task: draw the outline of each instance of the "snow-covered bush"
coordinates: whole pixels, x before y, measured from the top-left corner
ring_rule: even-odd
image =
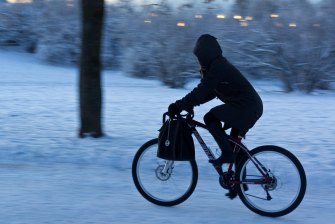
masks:
[[[77,64],[79,60],[81,39],[80,41],[80,14],[79,4],[75,4],[76,2],[69,4],[65,1],[51,1],[44,4],[41,10],[41,17],[37,24],[39,33],[39,39],[36,52],[38,57],[43,61],[54,64],[60,64],[73,65]]]
[[[196,38],[193,24],[188,22],[188,20],[182,20],[179,18],[190,18],[185,15],[185,11],[183,16],[181,11],[174,12],[172,7],[165,3],[157,6],[144,8],[137,21],[136,26],[135,38],[130,39],[131,44],[129,48],[128,52],[125,56],[123,66],[130,74],[141,77],[156,77],[161,80],[164,84],[173,88],[178,88],[183,87],[189,78],[192,78],[197,71],[196,59],[192,53],[193,48]]]
[[[0,3],[0,46],[14,46],[18,49],[33,53],[34,53],[37,45],[38,37],[35,31],[34,26],[34,22],[35,14],[33,10],[32,5],[28,4],[23,4],[15,5],[4,3]]]
[[[308,92],[321,88],[328,89],[331,78],[331,73],[334,81],[334,61],[334,41],[330,41],[327,29],[333,25],[325,21],[330,21],[326,13],[320,13],[316,6],[309,2],[304,0],[294,1],[283,1],[279,2],[262,0],[248,2],[247,8],[243,7],[244,12],[251,14],[254,20],[247,22],[248,26],[233,33],[234,37],[229,39],[231,45],[234,50],[231,55],[234,60],[243,68],[248,69],[251,74],[261,74],[261,77],[279,78],[282,82],[285,90],[289,92],[296,90],[300,90]],[[234,13],[238,13],[242,10],[237,6]],[[330,5],[333,0],[329,0],[327,5]]]

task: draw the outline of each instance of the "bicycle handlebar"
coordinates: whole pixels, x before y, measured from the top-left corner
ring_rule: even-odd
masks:
[[[175,115],[175,117],[186,118],[188,120],[193,120],[194,115],[194,111],[193,110],[191,111],[187,111],[187,113],[185,114],[179,114]],[[163,123],[165,123],[167,115],[168,116],[171,118],[174,118],[168,113],[170,112],[165,112],[163,115]]]

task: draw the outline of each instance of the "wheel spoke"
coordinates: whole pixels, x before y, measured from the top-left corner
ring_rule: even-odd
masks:
[[[180,203],[187,199],[191,194],[193,192],[197,182],[197,169],[195,161],[169,161],[161,159],[157,157],[157,140],[152,140],[149,145],[149,142],[143,145],[136,154],[133,163],[132,172],[135,185],[144,198],[152,202],[159,205],[172,206]]]
[[[263,200],[268,201],[268,199],[266,198],[259,197],[254,195],[248,194],[245,195],[252,197]]]
[[[250,152],[254,160],[261,164],[262,170],[266,172],[267,177],[261,176],[259,170],[254,163],[247,159],[238,167],[237,176],[241,181],[239,185],[239,195],[243,203],[250,209],[258,214],[270,216],[279,216],[284,215],[294,210],[300,203],[304,195],[306,187],[306,177],[303,169],[300,163],[293,154],[284,149],[273,146],[265,146],[254,149]]]

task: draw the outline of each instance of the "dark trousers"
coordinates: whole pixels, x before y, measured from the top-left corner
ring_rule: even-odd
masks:
[[[225,131],[222,126],[221,122],[213,113],[209,112],[204,116],[204,121],[206,125],[208,130],[214,138],[221,150],[223,154],[231,154],[233,149],[232,148],[230,142],[228,141],[228,137]],[[232,129],[233,132],[235,132],[236,131]],[[231,133],[234,134],[236,134],[235,133]]]

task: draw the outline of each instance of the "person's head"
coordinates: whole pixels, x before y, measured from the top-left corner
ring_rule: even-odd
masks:
[[[202,69],[207,69],[213,60],[222,55],[222,51],[220,46],[215,37],[208,34],[204,34],[199,37],[194,48],[193,52],[196,56],[198,59],[200,66],[201,64]]]

